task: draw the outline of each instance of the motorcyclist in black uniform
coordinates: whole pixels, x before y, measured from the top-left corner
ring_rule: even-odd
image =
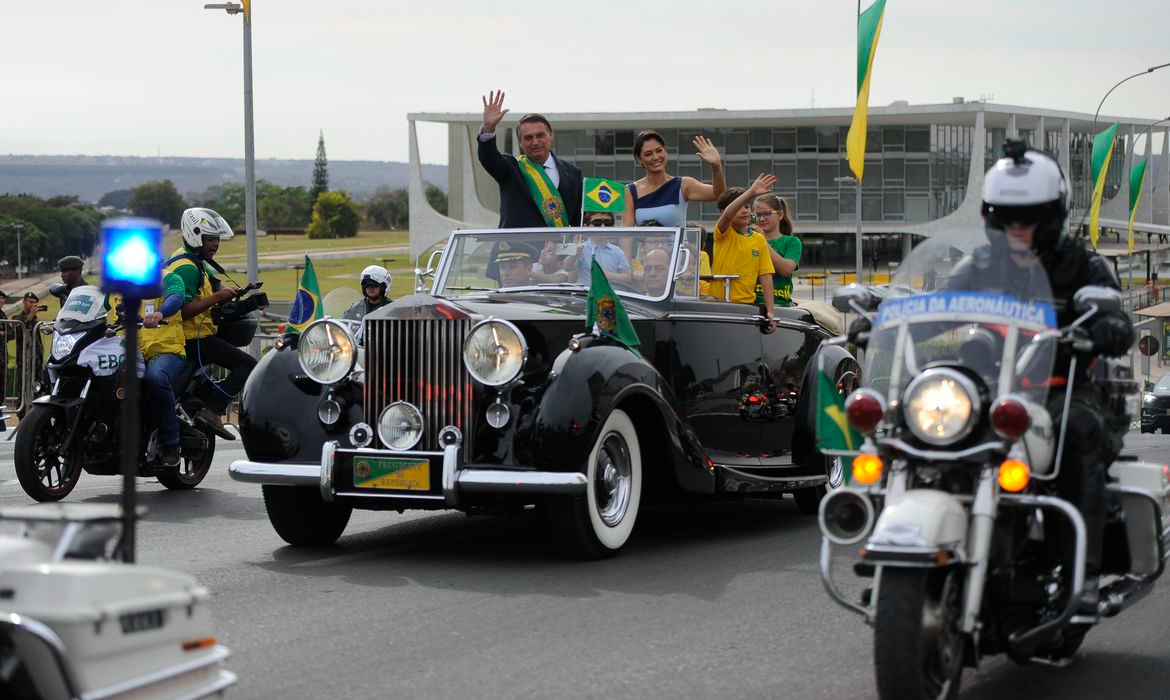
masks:
[[[360,320],[367,314],[390,303],[389,291],[392,280],[390,273],[386,268],[375,265],[371,265],[363,269],[359,277],[364,298],[354,302],[343,314],[344,319]]]

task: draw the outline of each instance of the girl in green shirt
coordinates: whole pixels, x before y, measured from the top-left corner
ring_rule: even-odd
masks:
[[[775,306],[791,306],[793,289],[792,275],[799,266],[802,249],[802,241],[793,234],[793,226],[787,201],[774,193],[757,197],[753,206],[757,226],[764,235],[769,247],[775,273],[773,275],[773,295]],[[763,303],[763,289],[757,286],[757,303]]]

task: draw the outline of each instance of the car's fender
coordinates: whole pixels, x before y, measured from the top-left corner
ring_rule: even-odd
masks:
[[[855,373],[854,386],[860,383],[860,365],[853,356],[844,347],[822,343],[806,366],[802,379],[801,390],[796,414],[799,418],[794,429],[792,450],[794,461],[799,464],[810,464],[815,461],[817,454],[815,445],[816,425],[816,393],[818,368],[823,368],[827,375],[836,383],[849,380],[848,372]]]
[[[699,442],[682,417],[667,381],[652,364],[619,344],[603,338],[580,337],[578,350],[566,350],[554,361],[552,374],[541,395],[532,426],[533,455],[544,470],[584,471],[586,458],[593,446],[606,419],[615,408],[620,408],[631,416],[640,434],[644,455],[654,457],[649,461],[655,471],[647,477],[660,481],[667,487],[680,487],[686,491],[712,492],[714,479]]]
[[[289,461],[307,463],[320,462],[322,445],[327,441],[344,439],[351,425],[363,421],[360,385],[353,385],[348,378],[334,386],[334,394],[342,406],[342,416],[333,426],[325,426],[318,417],[318,407],[330,389],[304,376],[294,349],[286,348],[267,352],[251,373],[240,397],[239,430],[248,460],[268,463]]]

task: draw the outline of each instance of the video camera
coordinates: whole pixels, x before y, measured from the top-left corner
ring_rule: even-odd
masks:
[[[212,308],[211,313],[212,320],[217,326],[216,336],[221,338],[238,348],[250,344],[258,328],[258,321],[254,312],[269,305],[269,301],[266,293],[260,292],[245,296],[263,286],[263,282],[255,282],[235,290],[235,299],[225,302]]]

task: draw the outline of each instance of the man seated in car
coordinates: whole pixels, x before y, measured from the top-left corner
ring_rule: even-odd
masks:
[[[633,280],[632,268],[625,251],[610,240],[611,236],[607,233],[599,233],[595,235],[589,235],[584,243],[578,246],[577,254],[569,258],[565,263],[565,268],[570,270],[570,281],[588,287],[591,282],[591,270],[592,260],[596,259],[609,281],[630,284]],[[611,228],[614,224],[614,214],[605,212],[587,212],[583,224],[587,227]]]
[[[669,273],[670,255],[662,248],[654,248],[645,254],[642,262],[643,266],[642,278],[647,295],[653,297],[661,296],[666,289],[669,279]]]
[[[515,241],[505,241],[498,244],[494,254],[493,260],[498,272],[499,288],[528,286],[537,283],[532,277],[533,264],[538,256],[535,248],[527,243]]]

